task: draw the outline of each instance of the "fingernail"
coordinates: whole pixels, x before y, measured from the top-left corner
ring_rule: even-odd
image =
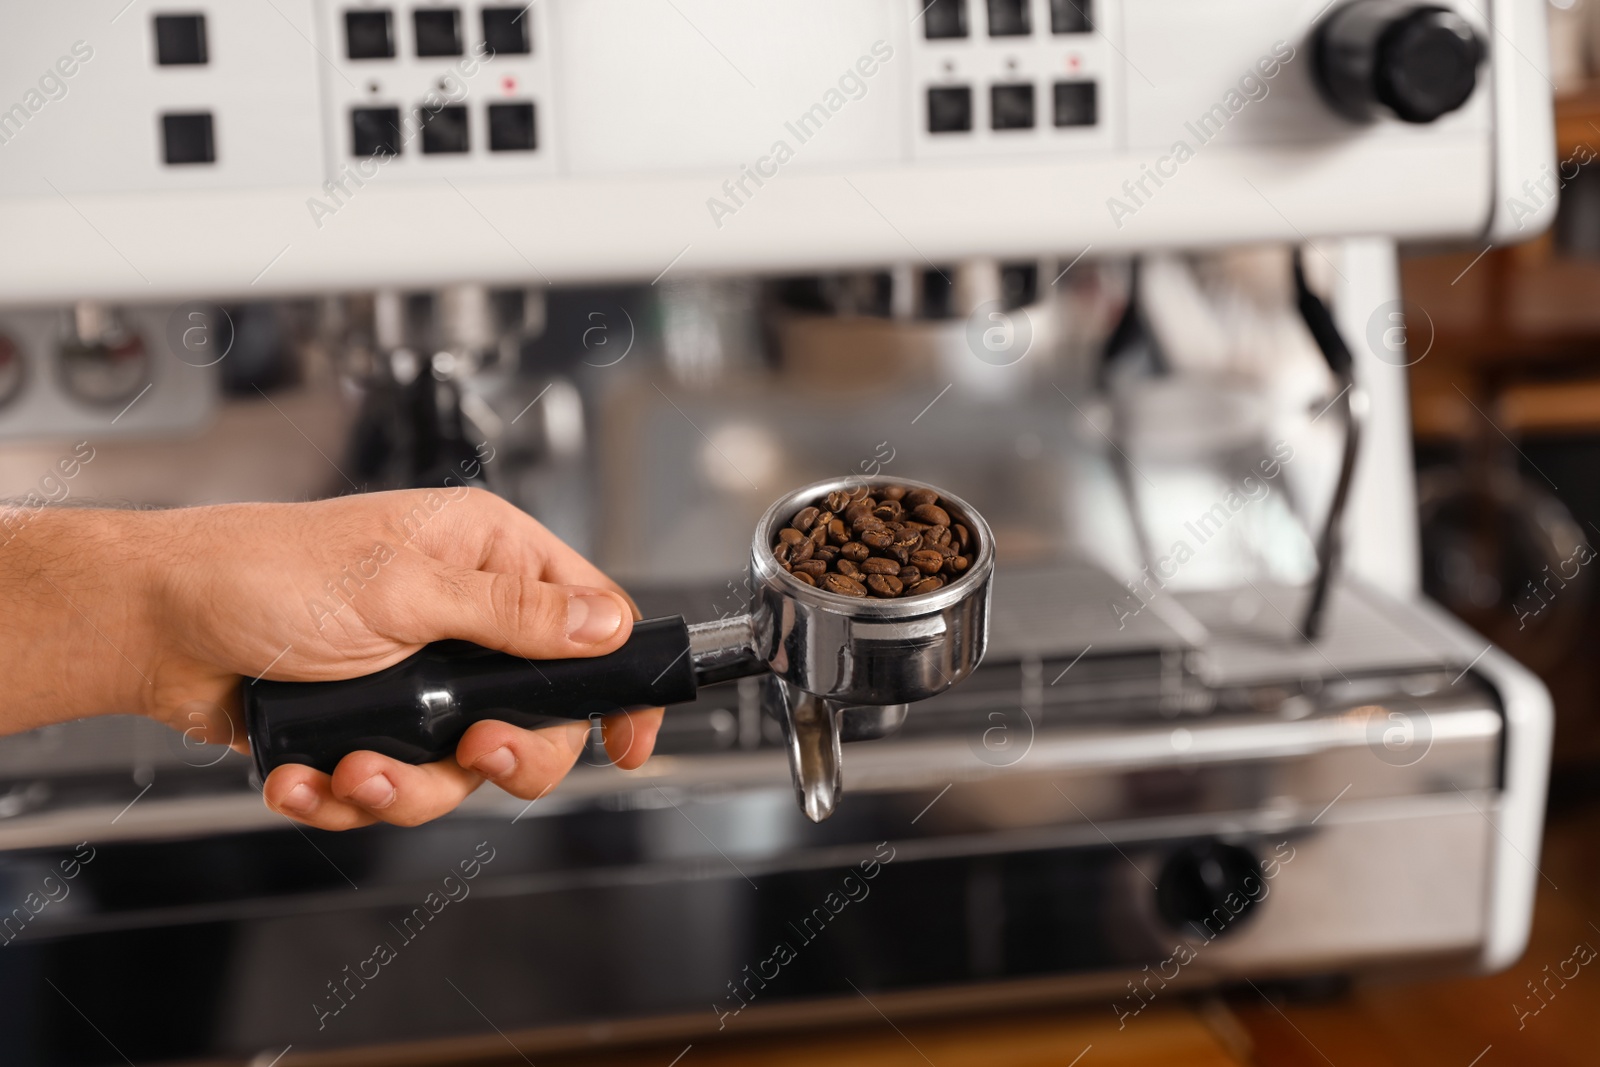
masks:
[[[602,595],[577,595],[569,597],[568,605],[567,636],[574,642],[587,644],[603,641],[614,635],[622,624],[621,608],[617,600],[611,597]]]
[[[508,747],[500,747],[480,757],[473,765],[473,769],[483,776],[492,780],[508,776],[515,770],[517,761]]]
[[[382,809],[392,804],[396,797],[396,791],[389,779],[384,774],[376,774],[351,791],[350,799],[361,806],[370,809]]]
[[[301,815],[308,815],[314,810],[318,802],[316,792],[309,786],[303,783],[299,783],[290,790],[279,803],[279,808]]]

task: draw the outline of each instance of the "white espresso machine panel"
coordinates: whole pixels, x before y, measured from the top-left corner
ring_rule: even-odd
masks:
[[[1546,222],[1554,200],[1518,194],[1553,159],[1542,6],[1533,0],[1425,4],[1394,0],[825,0],[803,5],[715,0],[538,0],[528,6],[304,0],[241,4],[90,0],[63,6],[11,2],[0,50],[0,290],[6,302],[278,295],[352,286],[657,278],[665,272],[766,271],[999,256],[1374,234],[1408,237],[1532,235]]]

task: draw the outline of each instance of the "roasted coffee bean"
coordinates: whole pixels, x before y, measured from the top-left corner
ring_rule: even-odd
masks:
[[[960,577],[971,566],[974,538],[967,525],[954,524],[935,491],[892,486],[873,488],[865,485],[835,491],[796,512],[792,526],[780,530],[772,550],[777,563],[801,581],[843,596],[885,599],[929,593]]]
[[[848,523],[854,525],[865,517],[871,517],[875,502],[869,498],[865,500],[853,502],[847,506],[843,513],[844,517]]]
[[[885,574],[871,574],[867,580],[867,587],[873,593],[881,597],[891,598],[900,596],[905,588],[898,577]]]
[[[838,594],[858,598],[866,596],[866,589],[862,584],[852,577],[843,574],[831,573],[824,576],[820,584],[823,589]]]

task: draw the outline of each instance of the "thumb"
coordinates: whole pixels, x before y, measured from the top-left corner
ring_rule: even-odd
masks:
[[[549,584],[528,576],[474,570],[440,565],[434,573],[439,593],[428,610],[438,638],[457,638],[530,659],[548,659],[595,656],[620,648],[632,631],[633,614],[626,598],[612,590],[589,586]]]

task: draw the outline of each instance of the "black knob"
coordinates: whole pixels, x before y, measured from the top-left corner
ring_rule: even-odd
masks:
[[[1401,0],[1356,0],[1332,12],[1315,32],[1312,51],[1317,84],[1326,101],[1338,112],[1358,121],[1371,121],[1386,112],[1410,123],[1429,123],[1463,105],[1476,87],[1477,69],[1486,55],[1483,41],[1467,21],[1450,8]]]
[[[1203,841],[1185,847],[1168,858],[1157,880],[1157,905],[1162,918],[1176,929],[1209,939],[1234,930],[1252,914],[1254,908],[1268,893],[1262,866],[1248,848],[1216,841]]]

